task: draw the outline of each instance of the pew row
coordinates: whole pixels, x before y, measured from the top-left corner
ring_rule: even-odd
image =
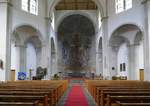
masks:
[[[107,95],[112,96],[150,96],[150,82],[146,81],[134,81],[130,80],[126,81],[119,80],[115,81],[107,80],[86,80],[86,82],[87,88],[90,93],[93,97],[98,106],[105,106],[107,103]]]
[[[47,81],[43,80],[45,81],[21,81],[9,82],[1,84],[0,85],[0,96],[3,95],[5,95],[5,98],[9,99],[10,97],[14,96],[14,98],[16,98],[20,96],[22,96],[30,98],[30,96],[37,97],[43,96],[47,95],[47,97],[44,102],[43,102],[39,99],[37,98],[44,106],[48,106],[48,103],[51,106],[56,106],[60,98],[64,93],[66,90],[68,85],[68,81],[67,80],[53,81],[49,80],[51,81]],[[19,100],[22,102],[23,102],[23,98],[22,100]],[[16,102],[16,100],[14,101],[12,102]],[[31,101],[26,101],[29,102]],[[19,102],[18,100],[17,103],[18,102]]]
[[[0,102],[0,106],[39,106],[39,102],[37,101],[33,102]]]

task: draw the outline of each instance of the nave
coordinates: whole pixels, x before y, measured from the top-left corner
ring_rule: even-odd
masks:
[[[150,94],[149,88],[150,74],[150,0],[0,0],[0,106],[74,106],[72,105],[98,106],[150,106],[149,98]]]

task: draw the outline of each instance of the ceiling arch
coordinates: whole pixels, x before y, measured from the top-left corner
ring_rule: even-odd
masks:
[[[17,40],[16,37],[16,36],[21,40],[17,41],[16,41],[16,43],[19,42],[21,42],[17,44],[21,45],[26,45],[28,42],[33,43],[34,46],[38,48],[39,47],[41,47],[44,42],[43,43],[43,39],[40,31],[33,27],[34,26],[28,25],[23,25],[19,26],[14,29],[12,39],[16,39]]]
[[[72,15],[80,15],[84,16],[90,20],[93,24],[95,28],[95,32],[97,30],[96,27],[97,22],[96,24],[96,22],[91,15],[85,12],[81,11],[71,11],[69,12],[70,11],[66,12],[68,13],[62,14],[61,18],[60,16],[56,22],[56,30],[58,30],[58,28],[62,21],[66,18]]]

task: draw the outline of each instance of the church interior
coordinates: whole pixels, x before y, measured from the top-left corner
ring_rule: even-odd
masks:
[[[150,106],[150,36],[150,0],[0,0],[0,106],[79,106]]]

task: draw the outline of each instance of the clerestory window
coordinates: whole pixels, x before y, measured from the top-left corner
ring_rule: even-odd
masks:
[[[119,13],[129,9],[132,8],[132,0],[115,0],[116,6],[116,13]]]
[[[22,0],[22,10],[23,10],[32,14],[37,15],[38,15],[38,0]]]

